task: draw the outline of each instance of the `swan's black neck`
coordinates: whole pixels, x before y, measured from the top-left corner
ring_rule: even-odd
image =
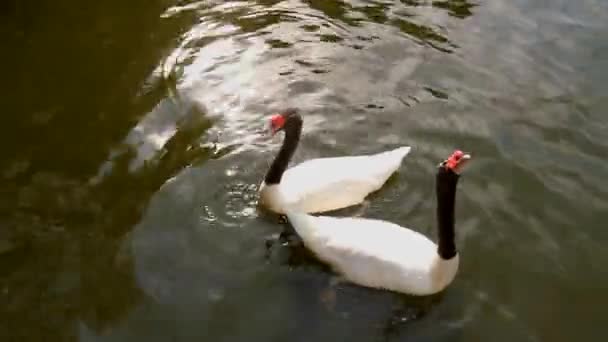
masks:
[[[442,259],[447,260],[451,259],[458,253],[455,245],[455,231],[454,224],[455,198],[458,179],[459,175],[449,169],[446,169],[442,164],[439,168],[436,177],[437,214],[438,234],[438,253]]]
[[[298,145],[302,128],[302,119],[300,115],[296,113],[287,116],[284,126],[285,136],[282,147],[273,162],[265,177],[265,182],[267,185],[278,184],[280,183],[282,176],[286,169]]]

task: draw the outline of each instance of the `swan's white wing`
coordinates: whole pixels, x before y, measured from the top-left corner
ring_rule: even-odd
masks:
[[[373,155],[325,158],[309,160],[287,170],[283,176],[280,186],[285,202],[292,207],[296,207],[305,212],[313,213],[334,210],[361,203],[368,194],[381,188],[386,181],[399,167],[403,159],[410,151],[411,147],[401,147],[396,149]]]
[[[289,212],[288,217],[297,232],[302,238],[306,246],[322,260],[328,263],[348,279],[356,283],[366,286],[416,294],[424,294],[434,287],[432,276],[432,270],[437,260],[437,247],[430,239],[419,233],[386,221],[358,218],[343,218],[323,216],[313,216],[301,213]]]

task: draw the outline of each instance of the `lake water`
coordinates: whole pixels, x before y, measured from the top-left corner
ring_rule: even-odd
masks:
[[[29,2],[6,0],[0,6],[4,74],[0,144],[0,338],[4,341],[603,341],[608,282],[608,161],[608,2],[600,0],[567,1],[445,0],[358,1],[314,0],[203,1],[149,0],[82,2],[70,0]],[[299,107],[304,118],[304,134],[293,163],[317,157],[372,153],[408,144],[413,148],[396,175],[363,205],[331,213],[387,219],[435,237],[433,175],[435,165],[457,148],[472,152],[474,159],[459,185],[456,214],[461,266],[456,279],[444,293],[421,299],[334,281],[333,274],[296,243],[284,244],[275,237],[290,226],[256,210],[257,189],[283,138],[260,140],[257,133],[269,115],[288,106]]]

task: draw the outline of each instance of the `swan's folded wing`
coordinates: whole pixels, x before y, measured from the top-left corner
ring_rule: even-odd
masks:
[[[317,235],[323,238],[327,248],[344,253],[350,250],[362,254],[383,258],[387,261],[400,261],[406,259],[423,259],[434,256],[436,246],[430,239],[416,231],[402,227],[392,222],[374,219],[348,217],[312,216],[315,221]]]
[[[312,251],[322,260],[330,264],[340,273],[344,274],[351,280],[364,285],[375,287],[399,287],[404,279],[415,279],[414,284],[423,284],[425,280],[424,275],[429,274],[429,268],[436,255],[436,245],[425,236],[417,232],[399,226],[390,222],[372,219],[352,218],[343,218],[289,213],[289,218],[297,232],[302,237],[305,244]]]
[[[399,168],[401,161],[409,152],[409,146],[369,156],[362,156],[327,158],[320,158],[307,161],[287,170],[284,175],[281,184],[282,191],[287,202],[298,207],[305,212],[320,212],[338,209],[361,203],[368,194],[379,189],[394,172]]]

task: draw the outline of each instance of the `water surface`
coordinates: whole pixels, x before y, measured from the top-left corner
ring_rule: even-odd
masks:
[[[3,341],[403,341],[548,341],[599,340],[608,280],[605,221],[608,217],[608,121],[604,109],[608,104],[608,4],[599,0],[493,1],[329,1],[185,1],[169,0],[87,3],[65,0],[30,2],[7,1],[0,5],[4,69],[0,172],[0,335]],[[280,138],[259,141],[257,134],[269,114],[288,106],[299,107],[305,119],[303,138],[293,163],[316,157],[370,153],[405,145],[414,147],[397,174],[362,206],[341,210],[334,215],[357,215],[394,221],[434,237],[433,173],[436,164],[456,148],[473,152],[475,160],[460,181],[457,203],[457,235],[462,264],[455,282],[443,294],[420,299],[333,281],[333,273],[296,245],[283,246],[273,238],[288,226],[256,210],[257,188],[280,144]]]

